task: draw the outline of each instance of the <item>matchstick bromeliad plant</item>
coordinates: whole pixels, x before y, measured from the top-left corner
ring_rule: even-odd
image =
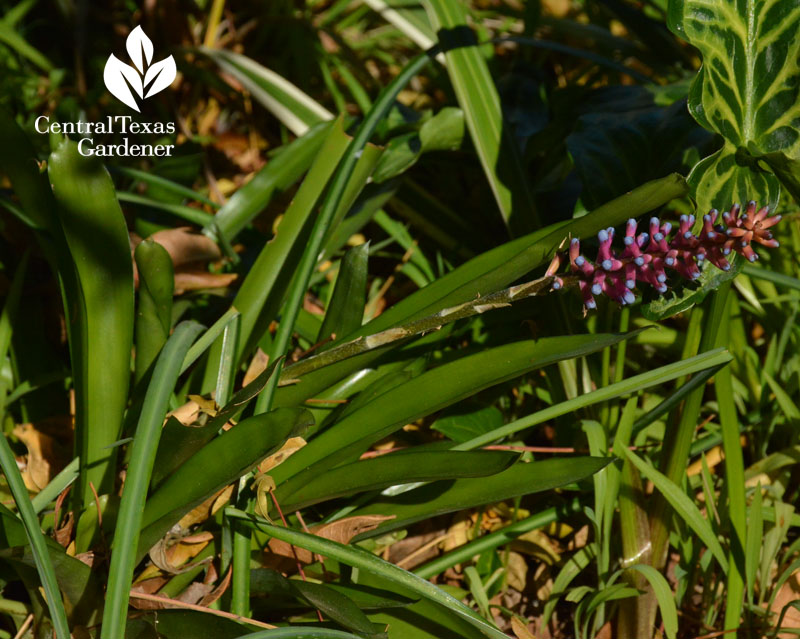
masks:
[[[792,3],[676,0],[476,3],[453,0],[270,3],[111,4],[111,8],[0,2],[0,340],[0,637],[204,637],[396,639],[789,636],[800,628],[798,479],[800,265],[796,261],[800,90],[798,11]],[[120,115],[176,127],[93,141],[105,149],[169,143],[176,154],[163,158],[86,154],[80,135],[35,122],[95,121]],[[177,81],[134,99],[120,73],[117,102],[102,86],[103,64],[135,32],[132,60],[176,60]]]

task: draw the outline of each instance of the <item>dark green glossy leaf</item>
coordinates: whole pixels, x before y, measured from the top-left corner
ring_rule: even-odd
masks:
[[[384,153],[375,169],[373,180],[377,183],[383,182],[404,172],[416,163],[424,152],[457,149],[461,144],[464,133],[464,115],[462,110],[454,107],[445,107],[437,115],[423,123],[418,132],[411,132],[392,138],[387,145]]]
[[[322,432],[307,445],[276,468],[273,474],[277,484],[306,469],[302,476],[307,481],[322,470],[356,458],[371,445],[408,423],[471,396],[479,391],[555,362],[591,353],[626,339],[627,335],[602,334],[544,338],[537,341],[522,341],[494,348],[452,361],[426,372],[383,394]]]
[[[314,422],[309,413],[302,408],[280,409],[243,420],[234,427],[214,439],[198,451],[177,470],[163,481],[158,488],[147,501],[142,518],[142,531],[137,557],[142,557],[163,534],[186,513],[229,483],[242,476],[262,459],[279,448],[290,437],[300,434]]]
[[[476,479],[462,479],[432,483],[393,497],[380,497],[369,504],[352,512],[352,516],[374,514],[395,515],[396,519],[385,522],[372,531],[362,534],[359,538],[372,537],[393,530],[406,527],[417,521],[463,509],[497,502],[527,494],[545,491],[587,478],[605,467],[613,458],[587,457],[553,459],[528,463],[518,463],[506,470],[493,476]]]
[[[140,381],[153,363],[169,337],[172,323],[172,301],[174,289],[174,274],[172,260],[166,249],[152,239],[145,239],[136,248],[134,255],[138,270],[139,280],[138,303],[136,311],[135,332],[136,355],[135,360],[135,381]]]
[[[298,482],[288,481],[277,488],[276,495],[281,506],[289,511],[298,510],[319,502],[369,490],[379,490],[398,484],[465,477],[482,477],[495,474],[506,469],[519,457],[515,454],[496,451],[468,452],[443,451],[429,452],[408,451],[347,464],[322,473],[308,481]]]
[[[441,416],[431,425],[432,429],[437,431],[454,441],[460,443],[468,441],[503,425],[503,416],[499,409],[494,406],[486,406],[482,407],[468,404],[461,404],[446,411],[445,415]]]
[[[366,303],[366,293],[369,250],[369,241],[349,250],[342,259],[333,294],[317,338],[317,343],[332,337],[334,342],[340,337],[356,331],[361,325]]]

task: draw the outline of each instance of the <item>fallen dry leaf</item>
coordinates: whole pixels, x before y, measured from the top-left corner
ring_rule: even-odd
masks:
[[[297,451],[306,445],[306,441],[301,437],[292,437],[286,441],[282,447],[276,452],[266,458],[259,464],[258,469],[261,473],[267,473],[273,469]]]
[[[374,529],[384,522],[392,519],[396,516],[366,515],[346,518],[324,525],[312,527],[309,532],[317,536],[347,545],[357,535]],[[294,560],[295,556],[290,545],[286,542],[272,538],[267,547],[267,553]],[[312,553],[307,550],[295,547],[297,560],[305,564],[311,563],[313,559]]]
[[[513,632],[517,639],[535,639],[534,635],[530,631],[526,625],[524,625],[522,621],[520,621],[518,617],[511,617],[511,628]]]
[[[242,382],[242,387],[246,386],[250,383],[267,368],[269,360],[268,355],[259,347],[249,365]]]
[[[43,489],[49,482],[64,466],[64,457],[59,445],[54,438],[36,429],[33,424],[25,423],[14,426],[13,433],[28,448],[28,453],[26,466],[22,471],[23,480],[29,490],[37,492]]]
[[[794,573],[782,586],[775,597],[770,609],[775,615],[774,620],[776,624],[784,607],[793,602],[800,600],[800,570]],[[781,622],[781,629],[787,630],[777,635],[779,639],[787,639],[798,636],[796,630],[800,629],[800,611],[792,606],[788,606]]]
[[[194,262],[206,262],[216,260],[222,257],[221,251],[215,242],[201,233],[194,233],[187,227],[180,227],[158,231],[152,235],[151,239],[162,245],[167,250],[175,267]]]
[[[233,273],[223,274],[214,274],[206,272],[197,271],[195,272],[175,272],[175,295],[180,294],[187,291],[214,288],[225,288],[238,278],[237,274]]]
[[[528,565],[524,557],[518,553],[512,551],[508,553],[508,560],[506,576],[507,584],[518,591],[524,592],[527,582]]]

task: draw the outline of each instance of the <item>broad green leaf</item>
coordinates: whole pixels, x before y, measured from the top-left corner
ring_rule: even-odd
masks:
[[[462,603],[436,586],[362,549],[322,538],[311,534],[272,525],[260,518],[229,507],[225,512],[231,517],[246,521],[255,528],[275,538],[368,572],[374,573],[392,582],[405,589],[445,607],[478,629],[487,637],[494,639],[508,639],[506,635]]]
[[[138,304],[136,309],[135,332],[135,381],[140,381],[151,366],[169,337],[172,323],[172,306],[174,287],[174,274],[172,260],[165,248],[153,240],[145,239],[136,248],[134,254],[139,276]]]
[[[286,597],[300,600],[305,602],[345,628],[371,639],[386,639],[387,636],[382,627],[372,623],[356,604],[346,595],[327,584],[314,583],[303,580],[287,579],[275,570],[251,571],[251,592],[260,591],[272,598]]]
[[[352,512],[352,516],[373,514],[396,515],[395,519],[386,521],[374,530],[363,534],[355,539],[370,537],[408,526],[415,522],[451,512],[557,488],[586,478],[601,470],[610,462],[612,458],[588,457],[550,459],[538,462],[518,463],[504,471],[488,477],[459,479],[432,483],[392,497],[379,497],[367,505]]]
[[[416,452],[412,450],[347,464],[321,473],[309,481],[298,483],[290,481],[278,487],[275,494],[283,509],[290,511],[299,510],[313,504],[358,492],[384,489],[393,485],[467,477],[482,477],[499,473],[507,468],[517,460],[518,454],[495,451],[469,452],[441,451],[428,451]]]
[[[449,409],[432,424],[431,428],[441,433],[455,442],[462,443],[491,431],[503,425],[503,416],[499,409],[494,406],[479,407],[465,403]]]
[[[109,174],[98,157],[80,155],[77,144],[65,138],[54,141],[54,149],[48,158],[48,173],[57,206],[56,210],[72,261],[79,281],[80,298],[71,301],[78,307],[65,309],[71,326],[69,332],[76,401],[75,417],[76,451],[83,465],[77,490],[83,505],[95,501],[92,486],[100,494],[111,494],[116,473],[115,463],[118,449],[110,446],[119,438],[128,399],[131,351],[133,339],[134,301],[133,267],[127,227]]]
[[[232,76],[248,89],[255,99],[271,112],[288,128],[297,136],[302,136],[314,125],[334,118],[333,114],[280,75],[245,56],[228,50],[199,47],[197,51],[209,57],[225,72]]]
[[[573,131],[566,137],[566,144],[582,184],[581,203],[590,210],[632,189],[648,180],[676,171],[685,172],[692,167],[683,165],[683,153],[712,137],[696,124],[687,111],[685,101],[681,100],[666,107],[655,105],[650,94],[644,87],[633,86],[624,88],[625,92],[616,100],[601,101],[597,107],[593,107],[593,93],[586,96],[585,112],[579,117]],[[619,94],[624,87],[615,87],[615,94]]]
[[[361,326],[366,300],[367,275],[369,251],[369,241],[347,251],[342,260],[332,296],[316,341],[320,342],[332,338],[335,343],[340,337],[356,331]]]
[[[778,180],[772,175],[761,172],[750,159],[741,157],[743,151],[755,156],[780,153],[793,160],[800,158],[800,136],[796,124],[799,115],[800,43],[797,38],[798,8],[792,3],[772,1],[756,2],[735,2],[731,0],[710,3],[699,0],[676,0],[669,3],[668,24],[673,31],[700,51],[704,62],[690,90],[689,108],[701,126],[726,138],[723,148],[696,166],[689,178],[701,209],[729,207],[732,203],[755,199],[775,207],[779,193]]]
[[[424,0],[424,4],[433,29],[445,54],[447,71],[460,106],[464,112],[466,124],[503,219],[513,233],[518,236],[540,225],[539,217],[523,166],[515,137],[504,121],[499,96],[485,59],[479,50],[477,40],[467,23],[467,12],[460,0]]]
[[[703,516],[691,498],[677,485],[668,478],[626,448],[621,448],[620,452],[638,469],[643,476],[652,481],[656,488],[686,524],[707,547],[722,568],[723,572],[727,572],[728,564],[725,554],[709,523]]]
[[[244,635],[240,635],[237,639],[363,639],[357,635],[338,630],[308,626],[304,627],[300,626],[282,627],[269,630],[264,630]]]
[[[411,132],[392,138],[388,143],[384,153],[375,169],[373,180],[378,183],[385,181],[404,172],[416,163],[423,153],[431,151],[457,149],[461,144],[464,132],[464,115],[462,110],[454,107],[445,107],[437,115],[423,123],[418,132]]]
[[[443,364],[383,394],[328,428],[275,469],[273,476],[277,484],[305,470],[296,481],[302,482],[301,477],[318,473],[322,470],[356,458],[372,444],[389,435],[406,424],[468,397],[482,390],[555,362],[591,353],[626,339],[630,335],[601,334],[543,338],[537,341],[522,341],[493,348]]]
[[[144,556],[154,543],[187,512],[225,486],[243,475],[265,457],[276,450],[290,437],[301,434],[313,422],[305,409],[279,409],[243,420],[235,426],[207,444],[186,461],[180,468],[162,482],[159,487],[147,500],[141,521],[142,531],[137,553],[138,558]]]

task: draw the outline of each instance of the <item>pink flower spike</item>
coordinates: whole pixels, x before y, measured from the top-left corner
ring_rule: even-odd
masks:
[[[777,215],[770,217],[766,218],[760,221],[760,228],[765,229],[770,228],[776,224],[781,221],[782,217],[781,215]]]
[[[756,223],[760,222],[765,219],[768,215],[769,211],[769,206],[764,206],[756,212],[754,216],[754,220]]]

